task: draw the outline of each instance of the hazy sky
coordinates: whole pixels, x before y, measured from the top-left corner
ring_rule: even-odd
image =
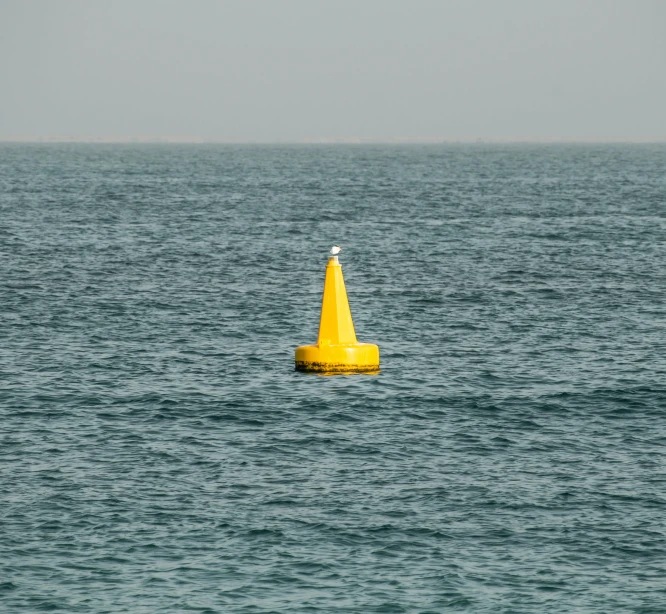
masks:
[[[181,0],[0,0],[0,137],[97,136],[190,136],[208,139],[264,141],[351,137],[383,139],[402,137],[526,137],[595,139],[666,138],[666,0]]]

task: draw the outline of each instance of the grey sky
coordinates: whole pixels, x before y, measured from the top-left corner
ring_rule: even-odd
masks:
[[[580,139],[666,138],[666,0],[411,0],[255,0],[213,1],[125,0],[0,0],[0,138],[58,136],[190,136],[213,140],[282,141],[348,137],[387,139],[399,137],[575,138]]]

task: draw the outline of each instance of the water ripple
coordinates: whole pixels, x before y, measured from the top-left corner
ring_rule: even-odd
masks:
[[[557,146],[297,147],[2,145],[0,149],[0,311],[0,413],[3,426],[0,453],[1,612],[165,613],[388,612],[560,613],[663,612],[665,563],[665,359],[666,149],[662,146]],[[315,340],[325,252],[333,242],[345,246],[344,270],[359,339],[380,344],[381,373],[326,377],[293,371],[293,347]]]

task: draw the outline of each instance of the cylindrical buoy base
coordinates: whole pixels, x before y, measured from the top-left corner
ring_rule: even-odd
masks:
[[[365,343],[358,343],[354,344],[318,345],[299,346],[295,351],[295,368],[299,371],[322,372],[366,372],[379,370],[379,349],[377,345]]]

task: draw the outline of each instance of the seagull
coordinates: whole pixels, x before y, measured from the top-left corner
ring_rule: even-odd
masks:
[[[335,256],[337,256],[342,250],[342,248],[336,245],[335,245],[331,248],[330,253],[330,255]]]

